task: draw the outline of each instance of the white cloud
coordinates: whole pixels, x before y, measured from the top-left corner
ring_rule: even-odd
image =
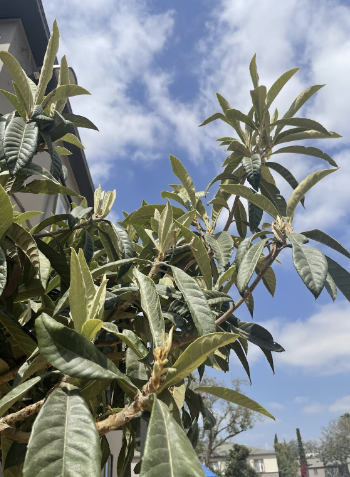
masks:
[[[314,401],[309,404],[303,408],[303,412],[307,414],[323,414],[327,412],[340,413],[350,412],[350,395],[347,395],[337,399],[335,402],[330,405],[319,403],[318,401]]]
[[[277,409],[278,410],[282,410],[286,408],[286,406],[281,403],[275,402],[270,402],[265,405],[269,408]]]
[[[301,404],[306,402],[310,399],[308,397],[304,396],[297,396],[294,398],[294,402],[298,404]]]
[[[306,414],[322,414],[328,411],[328,406],[326,405],[324,405],[316,401],[313,401],[308,405],[303,408],[303,412]]]
[[[88,130],[81,130],[82,139],[87,149],[87,155],[95,179],[107,177],[115,161],[126,156],[126,146],[142,150],[156,148],[159,142],[165,139],[166,127],[159,113],[145,101],[137,100],[129,89],[138,87],[142,91],[147,90],[147,82],[151,76],[156,80],[159,73],[156,63],[156,56],[166,48],[167,40],[171,37],[174,21],[174,11],[168,10],[161,14],[153,14],[149,13],[146,1],[126,0],[107,0],[102,7],[98,2],[90,1],[84,2],[84,6],[77,0],[63,0],[58,3],[45,0],[44,5],[50,21],[57,15],[61,33],[61,42],[60,53],[67,55],[69,64],[73,66],[77,74],[79,83],[91,92],[93,96],[72,98],[72,103],[75,111],[92,119],[100,129],[99,133]],[[152,155],[147,155],[147,160],[154,159]]]
[[[350,412],[350,395],[346,395],[336,400],[328,409],[332,412],[337,412],[341,413]]]
[[[275,340],[285,348],[285,353],[274,353],[275,367],[292,366],[301,369],[307,374],[326,375],[350,372],[350,349],[344,336],[350,336],[350,304],[344,300],[318,307],[315,313],[305,320],[299,319],[293,322],[278,318],[259,323],[271,332]],[[256,346],[250,346],[248,356],[250,364],[264,357]]]

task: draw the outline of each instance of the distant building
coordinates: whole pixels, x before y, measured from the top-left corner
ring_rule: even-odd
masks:
[[[250,453],[248,457],[248,460],[251,466],[263,477],[279,477],[276,453],[271,450],[260,449],[248,446]],[[218,447],[210,460],[209,466],[215,471],[225,472],[225,462],[230,450],[232,447],[232,443],[225,443]]]
[[[307,458],[308,466],[307,472],[309,477],[342,477],[349,476],[350,472],[350,463],[347,465],[348,469],[344,469],[338,464],[334,463],[330,463],[325,466],[321,460],[320,456],[316,456],[312,458]]]

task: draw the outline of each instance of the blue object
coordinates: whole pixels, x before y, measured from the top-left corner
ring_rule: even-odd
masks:
[[[211,470],[206,467],[201,463],[202,466],[204,470],[205,474],[206,477],[217,477],[216,474],[214,474]]]

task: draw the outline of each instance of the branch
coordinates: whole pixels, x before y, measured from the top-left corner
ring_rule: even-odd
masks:
[[[268,270],[283,248],[283,245],[277,242],[275,247],[267,261],[265,266],[253,282],[251,286],[247,288],[247,289],[243,297],[242,297],[227,310],[220,318],[216,320],[215,324],[218,326],[220,325],[228,319],[245,301],[252,293],[256,287],[265,275]]]
[[[50,237],[61,234],[69,232],[76,230],[101,222],[105,220],[105,218],[92,218],[80,224],[75,226],[72,228],[66,227],[68,228],[62,228],[58,230],[50,232],[39,233],[37,234],[33,234],[33,237],[41,238],[42,237]]]
[[[4,384],[5,383],[14,379],[17,374],[18,370],[19,370],[23,363],[21,363],[21,364],[14,367],[5,373],[1,375],[0,376],[0,385]]]

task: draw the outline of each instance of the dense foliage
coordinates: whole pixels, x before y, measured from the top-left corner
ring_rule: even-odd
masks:
[[[249,448],[243,445],[233,444],[232,449],[230,449],[229,453],[225,462],[225,469],[224,473],[225,477],[258,477],[258,474],[248,461],[248,459],[250,452]]]
[[[350,414],[346,413],[337,419],[331,421],[328,426],[322,429],[321,446],[321,458],[325,466],[326,465],[339,465],[342,475],[349,475],[348,463],[350,456]]]
[[[277,461],[279,474],[280,477],[295,477],[300,474],[300,468],[298,462],[299,459],[294,456],[291,450],[291,446],[285,441],[281,443],[277,441],[279,440],[275,434],[274,447],[276,454]]]
[[[272,417],[263,407],[234,389],[200,385],[194,391],[189,385],[191,374],[198,370],[201,376],[206,366],[225,371],[229,369],[230,353],[238,358],[249,376],[248,342],[260,347],[273,368],[272,352],[284,351],[267,330],[255,323],[240,321],[236,314],[244,303],[253,315],[253,291],[261,281],[273,296],[277,281],[272,266],[278,256],[291,252],[296,270],[316,299],[325,287],[334,300],[338,289],[349,299],[349,273],[319,249],[304,246],[310,239],[328,246],[349,258],[350,254],[338,241],[318,229],[293,232],[292,220],[299,203],[304,204],[304,196],[317,182],[338,169],[331,156],[313,147],[285,146],[288,141],[340,137],[315,121],[294,116],[321,86],[313,86],[301,93],[281,120],[276,110],[270,117],[270,107],[279,92],[298,69],[289,70],[268,89],[260,85],[254,56],[250,66],[253,83],[252,107],[247,115],[235,109],[219,94],[218,99],[223,111],[206,120],[203,125],[219,118],[230,126],[237,137],[220,138],[230,153],[223,163],[224,172],[212,180],[206,191],[196,191],[195,184],[178,158],[169,157],[178,183],[171,185],[172,192],[161,192],[168,202],[150,205],[145,202],[116,225],[107,219],[115,198],[115,191],[105,193],[97,188],[93,208],[75,192],[65,187],[66,171],[59,156],[69,154],[69,144],[82,145],[74,133],[74,127],[96,128],[88,119],[63,112],[67,97],[88,93],[82,87],[69,84],[67,61],[62,59],[58,87],[46,93],[59,43],[59,32],[55,22],[38,84],[32,82],[9,52],[0,52],[0,58],[11,74],[15,94],[3,91],[14,107],[15,111],[0,117],[0,353],[0,425],[2,456],[5,476],[52,477],[63,475],[97,476],[110,451],[104,435],[114,429],[123,429],[123,446],[117,462],[118,476],[128,476],[141,418],[149,422],[140,476],[203,476],[203,470],[189,441],[198,434],[198,419],[208,413],[199,393],[207,393]],[[27,222],[41,212],[18,210],[18,194],[63,194],[76,198],[69,213],[52,216],[31,228]],[[333,167],[310,174],[299,184],[285,166],[269,159],[281,153],[304,154],[322,159]],[[275,172],[288,181],[294,191],[287,202],[275,184]],[[53,160],[50,172],[39,166],[32,159],[42,151],[47,151]],[[219,189],[212,201],[210,218],[203,199],[210,188],[218,181]],[[218,217],[229,211],[224,230],[217,230]],[[271,217],[270,223],[260,224],[264,211]]]

